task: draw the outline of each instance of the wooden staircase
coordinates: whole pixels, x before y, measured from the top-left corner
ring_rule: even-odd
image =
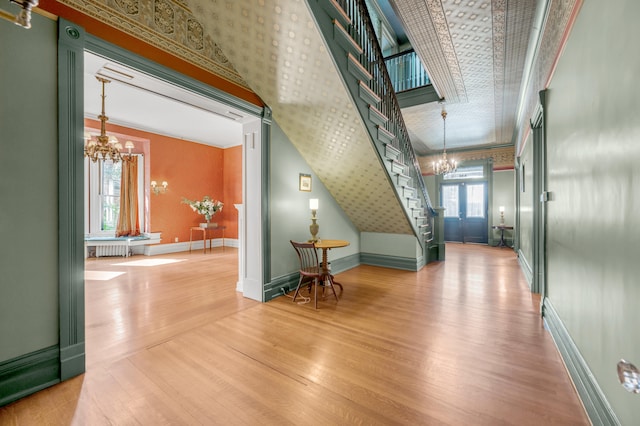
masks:
[[[444,259],[444,244],[438,241],[434,221],[437,216],[426,189],[422,175],[403,120],[399,105],[384,63],[384,59],[377,41],[363,0],[307,0],[322,35],[333,57],[339,72],[363,120],[380,160],[399,201],[403,207],[408,221],[411,226],[423,249],[425,262]]]

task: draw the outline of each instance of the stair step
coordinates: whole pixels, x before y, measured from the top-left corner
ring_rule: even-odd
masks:
[[[391,144],[391,142],[395,139],[395,135],[391,132],[385,128],[381,126],[377,126],[377,136],[379,141],[386,144]],[[392,145],[390,145],[390,148],[396,150],[399,156],[400,152],[400,151]]]
[[[406,185],[403,188],[403,196],[408,197],[414,198],[415,196],[415,190],[413,187]]]
[[[340,23],[345,28],[350,26],[352,22],[348,15],[342,8],[336,0],[318,0],[318,2],[329,16],[334,19],[337,19]]]
[[[420,204],[420,200],[416,198],[408,197],[407,196],[407,201],[408,207],[412,208],[417,207],[421,207]]]
[[[397,174],[397,184],[400,186],[405,186],[411,179],[411,177],[403,174],[402,173],[398,173],[400,174]]]
[[[347,53],[348,59],[347,68],[350,73],[355,76],[357,80],[368,82],[373,79],[372,75],[365,69],[359,61],[359,59],[349,52]]]
[[[390,159],[398,160],[399,156],[400,156],[401,152],[390,143],[385,143],[385,156]]]
[[[387,123],[388,119],[383,113],[373,106],[369,104],[369,119],[379,126],[381,126]]]
[[[337,19],[333,19],[334,29],[334,35],[333,33],[334,40],[348,52],[354,55],[355,57],[360,58],[363,52],[363,50],[340,23]]]
[[[404,173],[404,165],[398,161],[394,160],[390,160],[391,164],[391,172],[394,173],[401,174],[403,171]]]
[[[373,105],[377,107],[381,101],[381,98],[370,88],[362,81],[359,81],[359,94],[360,98],[364,100],[368,104]]]

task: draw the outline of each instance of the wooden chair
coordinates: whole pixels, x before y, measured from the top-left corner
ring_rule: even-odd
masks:
[[[299,268],[300,277],[298,285],[294,294],[293,301],[295,302],[302,286],[304,284],[309,286],[309,295],[311,292],[311,286],[314,286],[314,306],[317,310],[318,291],[317,293],[318,285],[322,284],[324,293],[324,287],[330,287],[337,301],[338,298],[334,288],[330,274],[320,264],[318,257],[317,250],[314,243],[301,243],[290,241],[298,256],[300,263],[300,270]]]

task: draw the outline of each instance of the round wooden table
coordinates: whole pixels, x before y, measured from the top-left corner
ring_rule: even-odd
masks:
[[[343,286],[339,283],[334,281],[334,277],[330,272],[327,256],[327,251],[333,248],[347,247],[350,243],[345,240],[341,240],[323,239],[315,241],[315,247],[321,249],[322,249],[322,264],[323,272],[329,276],[332,285],[336,285],[340,287],[341,291],[343,291]]]

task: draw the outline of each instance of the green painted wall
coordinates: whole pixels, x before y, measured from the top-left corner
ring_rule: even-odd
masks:
[[[350,246],[329,251],[329,260],[336,259],[360,252],[359,232],[341,208],[295,148],[275,121],[272,126],[271,143],[271,276],[274,278],[297,271],[300,265],[289,240],[300,241],[307,241],[311,236],[309,229],[311,213],[309,209],[309,198],[319,198],[319,207],[317,213],[319,228],[318,237],[328,239],[340,239],[350,241]],[[312,174],[312,192],[299,191],[299,173]]]
[[[422,249],[415,235],[393,234],[363,232],[361,235],[361,252],[366,253],[416,259],[422,256]]]
[[[640,74],[640,56],[630,49],[640,37],[640,27],[636,23],[640,10],[640,3],[636,0],[615,0],[603,7],[597,2],[584,2],[548,90],[547,123],[548,172],[549,190],[553,192],[553,201],[548,203],[548,281],[549,297],[620,421],[624,425],[638,424],[640,417],[640,396],[625,392],[617,380],[616,364],[622,357],[640,367],[640,263],[638,256],[640,229],[640,170],[637,163],[640,158],[640,86],[637,79]]]
[[[2,240],[0,247],[0,362],[58,343],[58,264],[57,112],[57,23],[34,13],[31,29],[27,30],[5,21],[0,22],[0,155],[0,233]]]
[[[520,158],[522,166],[524,167],[524,174],[523,185],[517,190],[521,191],[520,196],[520,251],[524,261],[531,267],[533,267],[533,170],[533,138],[530,134],[525,144],[524,149]]]

